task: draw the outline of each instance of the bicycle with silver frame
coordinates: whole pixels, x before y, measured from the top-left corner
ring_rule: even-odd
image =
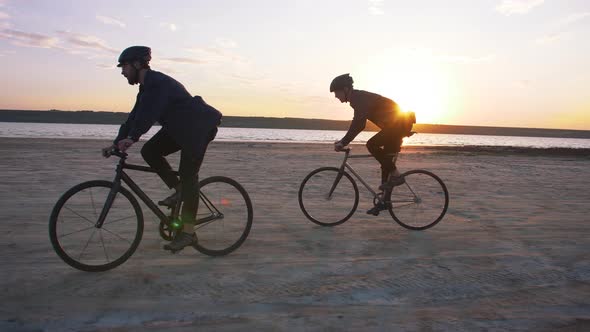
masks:
[[[344,159],[339,167],[321,167],[310,172],[303,180],[299,188],[298,197],[300,207],[305,216],[311,221],[322,226],[334,226],[342,224],[351,218],[357,209],[359,201],[359,189],[355,178],[372,194],[374,206],[383,205],[397,223],[408,229],[415,230],[424,230],[432,227],[442,220],[448,208],[449,202],[449,194],[446,186],[440,178],[430,171],[418,169],[405,172],[401,174],[401,180],[397,185],[380,190],[372,188],[354,169],[349,163],[349,159],[373,157],[369,155],[352,155],[350,147],[342,150],[344,154]],[[397,158],[399,153],[395,153],[393,163]]]

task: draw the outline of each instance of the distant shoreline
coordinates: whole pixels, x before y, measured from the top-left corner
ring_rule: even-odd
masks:
[[[0,122],[50,123],[89,124],[110,124],[117,125],[126,120],[127,113],[116,112],[70,111],[51,110],[47,111],[9,110],[0,110]],[[590,139],[590,130],[543,129],[531,128],[492,127],[476,126],[445,125],[415,124],[414,130],[421,133],[446,134],[481,135],[508,136],[537,137],[573,138]],[[345,121],[318,119],[288,118],[256,117],[223,116],[222,127],[251,128],[292,129],[325,130],[347,130],[351,121]],[[365,130],[374,131],[379,130],[369,121]]]
[[[488,154],[489,155],[511,155],[528,156],[561,157],[590,158],[590,149],[584,148],[560,148],[552,147],[548,148],[526,147],[496,146],[477,146],[473,145],[461,146],[410,146],[402,146],[402,154],[420,153],[429,154],[453,154],[476,155]],[[274,146],[302,148],[303,147],[313,147],[322,145],[326,145],[326,152],[333,153],[332,143],[316,142],[291,142],[259,141],[216,141],[212,142],[212,146],[219,145],[235,145],[247,148],[261,146],[276,147]],[[0,141],[4,144],[15,144],[19,142],[27,141],[35,144],[53,142],[63,142],[68,145],[73,139],[65,138],[43,138],[21,137],[17,138],[11,137],[0,137]],[[368,155],[363,143],[352,143],[353,154]],[[106,145],[112,141],[108,139],[92,138],[85,138],[77,141],[82,142],[104,142]],[[94,144],[92,143],[80,143],[83,144]]]

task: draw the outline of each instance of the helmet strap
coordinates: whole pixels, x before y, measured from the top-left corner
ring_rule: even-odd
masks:
[[[345,88],[344,90],[345,98],[345,102],[349,102],[350,100],[350,96],[352,89],[353,88]]]

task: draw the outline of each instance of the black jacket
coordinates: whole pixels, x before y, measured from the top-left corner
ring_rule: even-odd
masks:
[[[152,70],[148,70],[145,76],[144,83],[140,85],[136,102],[125,123],[121,125],[118,135],[114,142],[116,143],[120,140],[128,137],[136,141],[151,128],[156,121],[160,123],[162,127],[184,150],[192,151],[195,155],[199,155],[204,151],[212,130],[220,124],[222,114],[203,100],[200,96],[191,96],[181,83],[162,73]]]
[[[382,129],[393,127],[395,123],[396,117],[399,112],[399,106],[392,100],[377,94],[361,90],[353,90],[350,96],[350,105],[354,110],[354,116],[348,131],[341,141],[344,145],[348,145],[366,126],[366,121],[369,120]]]

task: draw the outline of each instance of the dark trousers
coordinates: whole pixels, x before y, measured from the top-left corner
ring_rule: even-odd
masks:
[[[366,145],[368,150],[381,165],[381,171],[382,183],[386,182],[389,174],[394,171],[396,167],[393,163],[393,154],[400,152],[403,139],[398,132],[400,131],[393,128],[384,128],[370,139],[367,141]]]
[[[183,203],[182,207],[181,216],[182,220],[186,220],[193,221],[196,216],[198,205],[198,173],[204,157],[205,149],[203,151],[202,155],[195,156],[192,152],[183,150],[165,130],[162,129],[145,143],[141,151],[142,156],[149,166],[153,168],[164,182],[170,188],[174,188],[181,184],[181,198]],[[170,165],[164,157],[180,150],[181,152],[179,170],[179,178],[174,174]],[[214,138],[217,130],[215,128],[211,134],[209,142]]]

